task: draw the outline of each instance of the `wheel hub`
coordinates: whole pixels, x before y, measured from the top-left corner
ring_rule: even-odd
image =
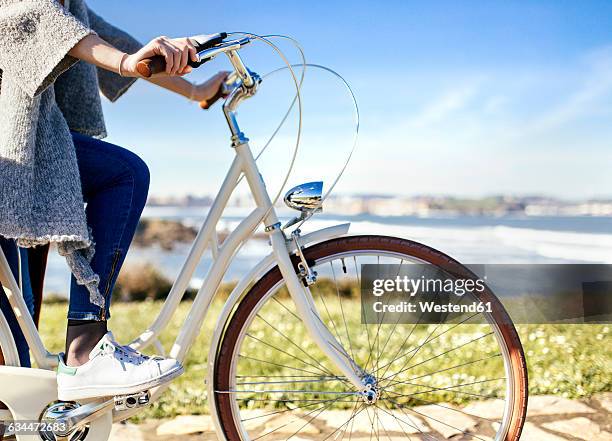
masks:
[[[380,396],[380,391],[377,385],[377,381],[375,377],[369,374],[368,373],[363,379],[365,387],[361,394],[361,396],[364,402],[369,405],[375,404],[378,400]]]

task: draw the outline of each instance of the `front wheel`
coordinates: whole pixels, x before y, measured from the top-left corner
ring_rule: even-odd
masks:
[[[418,439],[422,440],[465,439],[494,439],[498,441],[515,441],[519,439],[527,407],[527,374],[522,346],[516,331],[499,300],[488,289],[479,296],[492,304],[492,312],[476,313],[459,322],[440,322],[433,324],[366,324],[362,323],[359,289],[362,264],[395,264],[401,269],[404,265],[427,264],[437,270],[467,278],[476,277],[467,268],[440,252],[412,241],[382,236],[355,236],[330,240],[304,249],[304,255],[318,275],[317,282],[309,287],[321,319],[348,355],[376,382],[378,393],[373,402],[367,402],[327,359],[309,336],[287,291],[278,267],[273,268],[251,288],[230,319],[215,364],[214,380],[216,405],[222,428],[228,441],[296,439]],[[481,410],[484,399],[488,402],[486,413]]]

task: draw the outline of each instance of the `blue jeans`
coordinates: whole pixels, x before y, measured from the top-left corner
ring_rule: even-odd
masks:
[[[95,244],[95,253],[91,263],[93,269],[100,277],[99,289],[105,300],[105,309],[89,303],[89,293],[85,287],[77,284],[73,276],[71,281],[68,319],[101,321],[109,318],[110,296],[134,234],[147,198],[150,177],[146,164],[135,154],[121,147],[79,134],[72,133],[79,169],[84,200],[86,204],[86,216]],[[2,308],[8,321],[14,323],[15,319],[12,313]],[[9,262],[15,273],[17,266],[16,254]],[[24,351],[22,342],[19,350]]]
[[[27,250],[17,247],[14,241],[0,237],[0,245],[10,265],[15,280],[19,283],[19,256],[21,257],[22,279],[22,289],[25,302],[31,315],[34,316],[34,298],[30,282],[28,267],[28,257]],[[0,287],[0,308],[2,312],[7,320],[16,344],[20,361],[20,365],[24,367],[30,367],[29,349],[24,336],[19,327],[14,314],[2,289]]]

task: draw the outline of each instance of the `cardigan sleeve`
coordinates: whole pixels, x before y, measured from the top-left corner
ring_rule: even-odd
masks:
[[[20,88],[30,96],[35,96],[45,90],[62,73],[79,60],[67,54],[81,39],[94,32],[70,14],[54,0],[0,0],[0,69],[13,79]]]
[[[125,32],[108,23],[103,19],[88,8],[89,21],[92,28],[100,37],[118,49],[129,54],[137,52],[142,46],[137,40]],[[116,101],[135,82],[137,78],[123,77],[114,72],[98,68],[97,70],[100,90],[104,96],[112,102]]]

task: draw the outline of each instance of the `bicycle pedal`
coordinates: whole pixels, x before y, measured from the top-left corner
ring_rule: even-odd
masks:
[[[115,410],[119,411],[131,409],[141,407],[147,406],[150,402],[150,391],[144,391],[134,394],[122,395],[114,397]]]

